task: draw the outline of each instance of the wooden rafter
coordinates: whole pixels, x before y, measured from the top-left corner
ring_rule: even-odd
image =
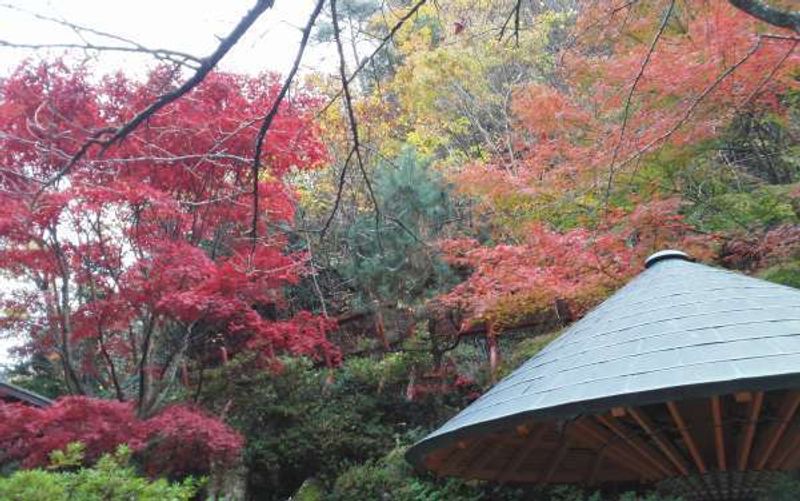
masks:
[[[724,436],[724,431],[722,421],[722,411],[720,397],[718,396],[713,396],[710,401],[711,403],[711,410],[714,426],[715,447],[717,459],[717,463],[719,471],[726,471],[726,460]]]
[[[453,446],[444,453],[437,451],[426,456],[425,461],[426,467],[435,472],[441,472],[463,449],[457,446]]]
[[[696,465],[698,470],[701,474],[706,473],[707,469],[699,450],[684,420],[676,403],[674,402],[667,402],[667,406],[674,422]]]
[[[485,448],[480,456],[473,460],[473,464],[469,465],[468,470],[477,473],[483,471],[491,462],[495,457],[499,447],[498,447],[500,440],[493,440],[490,436],[489,440],[490,444]]]
[[[637,454],[628,446],[622,442],[614,442],[614,434],[587,418],[582,418],[573,423],[573,432],[582,433],[585,438],[591,441],[601,450],[605,449],[605,456],[631,471],[640,474],[642,478],[651,480],[662,478],[662,474],[647,463],[642,462]]]
[[[467,457],[455,471],[457,476],[463,476],[480,457],[486,452],[487,448],[491,447],[491,438],[486,437],[467,446],[461,455],[466,456]]]
[[[606,447],[602,447],[597,453],[595,457],[588,476],[586,483],[589,487],[594,486],[601,466],[608,450]]]
[[[795,424],[791,429],[786,432],[784,437],[781,441],[776,450],[772,455],[768,463],[768,468],[773,470],[782,468],[791,454],[800,448],[800,424]]]
[[[689,472],[686,460],[680,454],[654,425],[647,415],[640,409],[629,407],[628,412],[659,448],[670,460],[676,467],[682,475],[687,476]]]
[[[786,470],[796,470],[800,464],[800,448],[794,448],[786,457],[783,461],[781,465],[781,469]]]
[[[762,407],[764,395],[763,390],[755,393],[754,398],[749,402],[748,415],[743,434],[741,436],[738,452],[738,467],[739,471],[744,471],[747,467],[748,461],[754,438],[760,412]]]
[[[641,456],[657,468],[664,476],[672,476],[674,471],[667,462],[666,463],[659,453],[627,429],[619,422],[614,417],[596,416],[597,420],[624,441]]]
[[[758,449],[755,460],[754,469],[761,470],[766,466],[771,456],[782,437],[800,405],[800,391],[790,391],[784,396],[778,412],[777,420],[770,425],[767,431],[763,434],[764,438],[762,445]]]
[[[497,482],[504,483],[511,479],[528,457],[537,447],[541,445],[542,439],[547,431],[548,425],[543,423],[541,424],[536,424],[532,432],[529,431],[523,443],[512,456],[501,472]]]
[[[549,466],[545,474],[542,478],[542,483],[548,484],[552,481],[554,476],[560,467],[569,450],[570,445],[569,438],[563,437],[558,448],[548,459]]]

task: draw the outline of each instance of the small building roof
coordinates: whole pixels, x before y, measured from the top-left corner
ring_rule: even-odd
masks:
[[[13,402],[19,402],[38,407],[45,407],[51,405],[53,401],[36,393],[4,381],[0,381],[0,401]]]
[[[678,251],[663,251],[650,257],[642,273],[568,329],[557,339],[474,402],[408,451],[407,457],[416,467],[434,469],[426,456],[470,436],[502,431],[527,422],[547,420],[569,420],[581,415],[602,413],[618,407],[636,406],[746,391],[800,388],[800,291],[736,273],[692,262],[686,254]]]

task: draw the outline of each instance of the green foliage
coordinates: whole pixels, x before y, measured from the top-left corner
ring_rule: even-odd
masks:
[[[791,203],[786,197],[767,187],[760,187],[750,191],[727,193],[723,193],[705,200],[703,204],[697,204],[697,209],[703,210],[701,215],[705,227],[712,231],[776,226],[782,223],[797,222],[797,216]]]
[[[496,377],[501,378],[510,373],[529,359],[538,353],[561,334],[557,332],[525,338],[513,346],[513,349],[508,350],[508,356],[504,358],[502,363],[498,370]]]
[[[12,501],[44,501],[59,500],[82,501],[127,501],[131,500],[172,501],[187,501],[194,498],[203,483],[190,478],[178,483],[171,483],[164,479],[150,480],[137,475],[135,469],[129,466],[130,450],[122,445],[114,454],[104,455],[92,468],[82,468],[75,471],[47,471],[39,469],[18,471],[7,477],[0,478],[0,499]],[[52,455],[54,468],[73,467],[78,465],[82,456],[82,447],[78,444],[70,444],[66,450]]]
[[[679,196],[683,200],[682,212],[687,222],[704,232],[720,233],[760,231],[784,224],[796,224],[800,222],[797,190],[800,179],[800,144],[797,140],[800,127],[800,115],[797,103],[787,99],[786,114],[779,116],[763,111],[750,111],[737,114],[719,134],[695,143],[666,146],[644,158],[641,166],[629,174],[621,174],[612,199],[614,205],[635,205],[654,196],[669,197]]]
[[[598,491],[585,491],[579,487],[566,485],[513,487],[478,481],[465,481],[458,479],[437,478],[424,474],[416,474],[403,457],[408,447],[398,447],[382,458],[369,461],[352,467],[342,473],[336,481],[327,499],[334,501],[341,501],[355,499],[369,499],[399,501],[490,501],[678,501],[682,499],[673,496],[650,493],[627,492],[620,494],[604,494]]]
[[[80,467],[83,463],[86,446],[80,442],[71,442],[65,449],[53,451],[50,455],[50,469],[61,470]],[[123,445],[118,448],[118,453],[125,454],[129,453],[127,445]]]
[[[487,491],[483,485],[475,483],[466,483],[460,480],[448,479],[438,480],[428,476],[416,476],[403,456],[407,447],[401,447],[394,450],[384,457],[377,460],[368,461],[361,465],[355,466],[345,471],[336,481],[330,496],[331,500],[372,499],[390,499],[394,501],[437,501],[452,500],[475,501],[486,498]],[[499,496],[490,499],[517,499],[515,489],[505,489],[506,495],[498,489],[493,492]]]
[[[448,266],[440,259],[436,250],[431,244],[439,236],[454,213],[451,200],[451,188],[431,166],[430,160],[419,156],[411,149],[406,149],[394,164],[384,163],[376,169],[374,187],[382,218],[377,221],[372,215],[359,217],[349,230],[347,245],[350,250],[350,260],[343,270],[343,274],[352,280],[363,303],[375,300],[388,301],[398,304],[409,304],[446,288],[452,281],[452,274]]]
[[[413,442],[464,406],[467,401],[464,395],[456,391],[446,394],[428,395],[412,400],[405,398],[412,366],[424,366],[426,353],[409,351],[373,357],[350,357],[336,370],[318,367],[306,359],[282,359],[279,372],[264,371],[246,357],[238,357],[207,377],[202,399],[211,407],[230,406],[228,421],[247,437],[244,458],[248,471],[248,489],[267,499],[284,499],[293,494],[312,476],[327,489],[344,468],[383,456],[399,442]]]
[[[0,498],[11,501],[44,501],[68,499],[69,486],[68,477],[61,473],[50,472],[39,469],[32,470],[21,470],[8,477],[0,477]]]
[[[798,288],[800,288],[800,262],[795,261],[788,263],[774,266],[762,272],[760,277],[766,280],[783,285]]]
[[[8,370],[5,375],[9,382],[49,398],[53,399],[66,394],[66,389],[56,366],[47,358],[40,354],[35,354],[30,358],[20,362]]]

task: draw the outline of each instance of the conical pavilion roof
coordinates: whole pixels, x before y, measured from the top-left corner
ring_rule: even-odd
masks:
[[[684,253],[666,250],[650,257],[646,270],[571,327],[547,347],[442,426],[410,449],[406,457],[416,466],[449,475],[524,481],[571,481],[572,477],[541,471],[525,476],[501,471],[502,454],[494,449],[505,447],[511,465],[533,428],[548,422],[555,454],[560,440],[573,433],[570,443],[596,453],[611,444],[611,435],[628,447],[631,457],[639,457],[626,436],[640,435],[647,443],[639,444],[660,457],[651,460],[664,463],[651,480],[681,475],[680,460],[704,474],[715,463],[724,471],[741,459],[740,444],[719,444],[726,437],[715,437],[713,427],[696,439],[684,435],[692,416],[705,426],[719,416],[711,414],[710,397],[728,396],[732,399],[722,407],[729,422],[718,426],[739,436],[748,428],[740,422],[753,414],[753,400],[759,400],[755,418],[785,419],[785,406],[798,406],[785,389],[800,388],[800,291],[721,269],[691,262]],[[669,402],[669,413],[652,407],[655,425],[676,438],[668,448],[659,446],[656,429],[650,434],[635,409]],[[618,478],[647,480],[646,468]],[[666,449],[674,446],[683,458],[673,461]],[[586,421],[586,416],[600,416],[601,428],[587,431],[599,423]],[[691,461],[702,453],[701,441],[709,457]],[[572,423],[583,432],[564,432]],[[607,468],[609,481],[614,479],[613,468]],[[602,425],[608,413],[613,425]],[[485,456],[496,452],[497,463]],[[526,453],[537,457],[535,445]],[[690,416],[680,416],[680,405]],[[613,429],[618,420],[623,432]],[[603,482],[603,473],[592,481]]]

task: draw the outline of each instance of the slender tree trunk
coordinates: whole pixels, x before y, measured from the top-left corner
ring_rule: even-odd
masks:
[[[488,351],[488,357],[491,381],[495,382],[496,373],[499,363],[500,356],[498,350],[495,328],[493,324],[489,323],[487,331],[486,339]]]

